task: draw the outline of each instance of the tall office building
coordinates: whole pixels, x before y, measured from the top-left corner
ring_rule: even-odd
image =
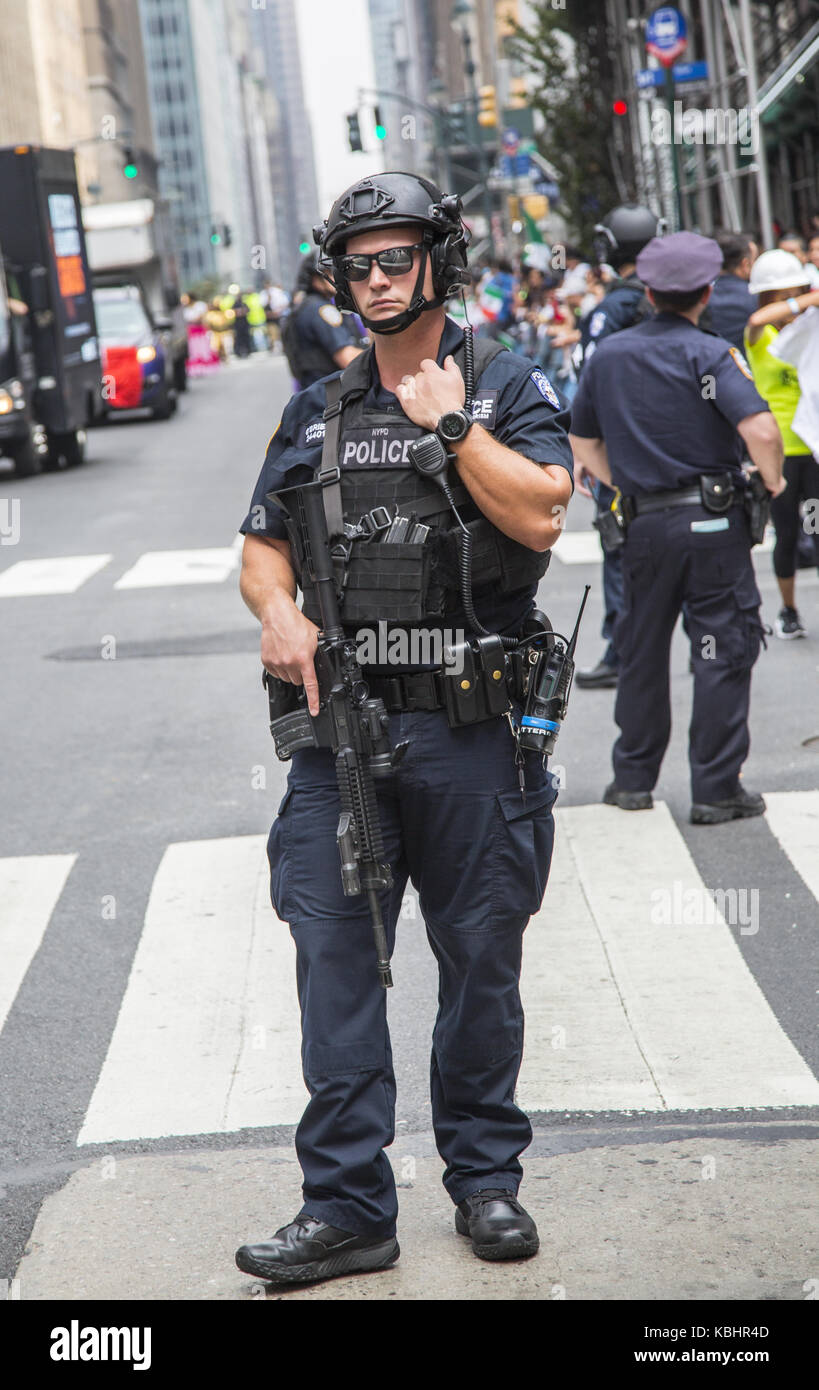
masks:
[[[137,0],[80,0],[85,59],[86,82],[93,130],[99,138],[94,143],[95,178],[82,190],[85,200],[93,202],[116,202],[132,198],[157,198],[157,163],[154,151],[147,83]],[[137,173],[135,178],[126,178],[124,172],[127,155],[131,157]]]
[[[368,0],[376,93],[373,99],[379,106],[386,131],[385,160],[387,168],[407,169],[424,174],[432,173],[431,156],[435,138],[433,125],[423,108],[427,103],[430,76],[435,62],[435,37],[432,14],[429,6],[416,0]]]
[[[162,194],[169,203],[182,280],[188,284],[204,279],[251,281],[252,215],[238,70],[232,58],[227,17],[223,0],[139,0],[145,55]]]
[[[281,272],[286,284],[292,283],[300,261],[299,246],[304,238],[312,245],[311,229],[321,218],[316,177],[312,131],[304,97],[299,40],[293,0],[266,0],[264,7],[251,8],[248,15],[253,41],[261,53],[266,76],[278,102],[280,120],[277,139],[271,145],[273,191]]]

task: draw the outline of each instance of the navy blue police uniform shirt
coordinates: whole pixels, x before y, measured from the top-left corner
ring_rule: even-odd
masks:
[[[364,347],[351,316],[345,316],[331,301],[314,294],[307,296],[298,313],[297,326],[299,335],[305,348],[317,348],[327,355],[327,368],[332,372],[334,355],[346,346]],[[302,388],[313,384],[327,375],[329,370],[307,369],[302,374],[301,382]]]
[[[601,302],[582,319],[579,326],[581,335],[579,361],[580,366],[589,361],[595,350],[605,338],[632,326],[646,314],[647,303],[644,286],[637,276],[634,274],[614,283],[606,292]]]
[[[665,312],[620,333],[600,346],[587,364],[572,404],[572,432],[580,437],[604,439],[613,482],[626,495],[669,490],[693,484],[701,473],[740,469],[745,447],[735,427],[743,418],[769,409],[754,385],[749,367],[739,351],[715,334],[704,332],[680,315]]]
[[[573,479],[573,456],[568,442],[569,410],[543,372],[529,359],[505,350],[488,364],[475,386],[474,419],[485,426],[503,444],[537,463],[561,465]],[[325,378],[291,399],[271,440],[241,533],[286,540],[287,532],[279,509],[265,500],[268,492],[309,481],[320,465],[324,435]],[[480,588],[480,575],[475,573],[473,583],[476,611],[480,620],[492,631],[502,631],[519,623],[532,606],[536,587],[501,596]],[[396,396],[381,386],[373,351],[371,358],[371,385],[364,402],[367,407],[382,410],[394,409],[401,423],[407,422]],[[446,319],[437,358],[439,365],[462,344],[463,332],[452,319]],[[455,613],[442,620],[450,627],[467,626]],[[389,466],[390,458],[373,458]]]
[[[749,293],[748,282],[729,272],[718,276],[713,287],[711,297],[705,311],[707,317],[703,326],[707,326],[742,352],[744,348],[744,332],[748,319],[758,306],[758,296]]]

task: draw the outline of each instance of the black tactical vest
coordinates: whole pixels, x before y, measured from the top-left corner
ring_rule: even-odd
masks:
[[[375,508],[386,507],[391,516],[414,516],[431,530],[424,544],[354,540],[346,571],[340,614],[344,623],[375,622],[413,623],[434,620],[460,611],[458,526],[440,488],[416,472],[407,453],[410,443],[426,432],[410,421],[397,404],[393,411],[365,408],[364,399],[370,387],[370,347],[347,367],[340,378],[342,411],[338,458],[344,524],[355,525]],[[501,596],[537,584],[549,565],[550,551],[536,552],[506,536],[481,513],[450,464],[449,481],[459,513],[472,534],[472,582],[476,594],[484,587]],[[480,376],[492,358],[504,349],[491,340],[475,340],[476,399],[481,400]],[[312,585],[305,575],[300,581],[303,590],[305,615],[318,624],[320,616]],[[452,355],[463,373],[464,345]]]

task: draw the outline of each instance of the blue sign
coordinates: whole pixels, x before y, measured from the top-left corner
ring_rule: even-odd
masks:
[[[672,69],[672,77],[676,83],[682,83],[707,80],[709,73],[707,61],[675,65]],[[662,86],[665,81],[665,69],[659,68],[638,70],[635,75],[636,85],[639,89]]]
[[[502,145],[505,151],[511,154],[516,153],[521,140],[520,131],[510,128],[503,132],[502,141]]]
[[[664,67],[670,67],[676,58],[680,56],[687,46],[687,32],[685,19],[681,12],[672,6],[664,6],[654,11],[647,22],[646,31],[646,48],[649,53],[657,58]]]

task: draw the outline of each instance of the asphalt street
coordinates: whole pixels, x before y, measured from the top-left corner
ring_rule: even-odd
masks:
[[[0,1277],[19,1279],[23,1298],[59,1297],[57,1281],[77,1297],[250,1298],[255,1292],[230,1264],[231,1242],[269,1233],[292,1216],[299,1195],[291,1141],[301,1102],[297,1066],[284,1082],[282,1106],[264,1106],[252,1084],[211,1123],[194,1102],[175,1125],[173,1097],[198,1090],[219,1027],[239,996],[220,998],[216,963],[204,994],[180,1002],[187,1039],[204,1026],[208,1047],[161,1051],[171,1100],[160,1118],[142,1096],[133,1042],[163,969],[163,939],[186,913],[201,927],[202,954],[223,949],[208,894],[241,878],[232,847],[263,867],[263,843],[283,791],[287,769],[274,758],[260,678],[257,624],[239,597],[237,530],[290,386],[284,361],[264,354],[192,383],[173,420],[121,419],[92,432],[83,468],[21,481],[0,470],[0,620],[4,640],[1,873],[18,908],[0,921],[13,977],[0,1038]],[[428,1052],[438,984],[414,896],[404,900],[389,1009],[398,1084],[398,1136],[392,1158],[406,1191],[408,1252],[428,1236],[442,1251],[441,1277],[428,1282],[409,1256],[395,1273],[327,1285],[313,1297],[801,1299],[816,1274],[815,1193],[819,1128],[819,1039],[816,1028],[819,831],[819,578],[807,570],[796,590],[810,638],[790,644],[770,638],[754,672],[747,786],[772,797],[769,817],[712,828],[690,826],[686,742],[691,686],[686,642],[678,629],[672,653],[673,737],[655,796],[668,809],[632,816],[598,804],[610,774],[614,692],[575,690],[555,758],[563,772],[557,824],[568,856],[543,903],[544,944],[528,994],[537,1001],[539,981],[582,1001],[584,960],[573,932],[576,900],[599,932],[623,1026],[636,1041],[633,1082],[602,1084],[618,1070],[588,1014],[581,1026],[574,1070],[553,1092],[534,1073],[535,1060],[561,1058],[560,1011],[532,1031],[532,1066],[520,1091],[535,1130],[521,1195],[539,1214],[543,1254],[506,1280],[457,1251],[434,1148],[428,1098]],[[702,887],[753,893],[756,930],[722,924],[724,956],[702,954],[704,972],[664,1000],[657,939],[624,946],[629,891],[663,892],[688,874]],[[593,665],[600,654],[600,567],[592,560],[562,561],[560,541],[538,598],[559,631],[571,627],[585,582],[593,585],[578,650],[578,665]],[[158,1219],[141,1227],[143,1261],[135,1289],[99,1282],[100,1250],[128,1237],[140,1204]],[[191,1283],[183,1226],[218,1206],[221,1235]],[[734,1007],[736,1056],[714,1086],[708,1035]],[[778,607],[769,553],[755,553],[764,619],[772,624]],[[668,1012],[674,1044],[663,1043],[660,1019],[645,1028],[668,1068],[653,1061],[641,1030],[641,1008]],[[200,865],[202,899],[172,915],[189,886],[179,866]],[[589,531],[591,503],[573,499],[566,538]],[[116,1088],[133,1097],[133,1123],[115,1116]],[[256,904],[263,939],[274,920],[261,888]],[[207,969],[195,948],[167,972]],[[100,1165],[108,1158],[121,1179],[100,1186]],[[25,565],[85,556],[78,568]],[[702,1157],[717,1154],[716,1176],[702,1173]],[[286,928],[277,924],[275,951],[289,948]],[[611,1260],[590,1253],[611,1237]],[[265,1036],[250,1061],[264,1069]]]

